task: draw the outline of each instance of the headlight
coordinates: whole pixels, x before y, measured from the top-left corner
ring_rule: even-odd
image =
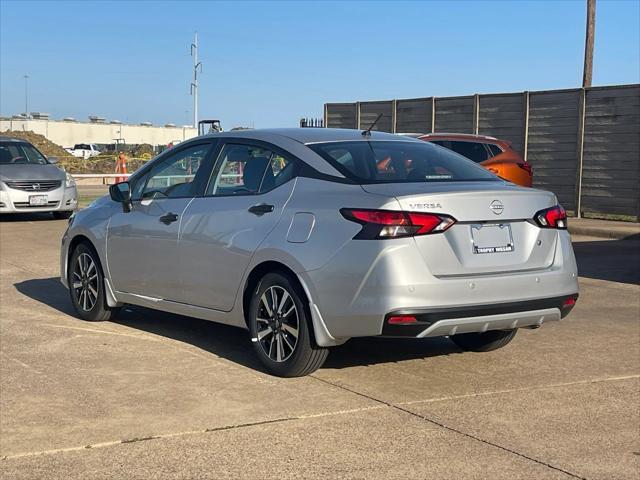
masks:
[[[76,186],[76,182],[74,178],[68,173],[66,173],[65,186],[67,188],[73,187]]]

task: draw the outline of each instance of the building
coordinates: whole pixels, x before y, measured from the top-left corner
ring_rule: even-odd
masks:
[[[115,120],[107,122],[103,118],[91,116],[89,122],[79,122],[72,118],[67,118],[63,120],[50,120],[47,114],[32,113],[32,118],[0,118],[0,133],[8,130],[29,131],[43,135],[49,140],[65,148],[81,143],[104,145],[123,144],[149,144],[156,147],[179,141],[183,141],[197,136],[197,129],[189,126],[177,126],[170,124],[163,126],[155,126],[147,122],[143,124],[125,124]]]

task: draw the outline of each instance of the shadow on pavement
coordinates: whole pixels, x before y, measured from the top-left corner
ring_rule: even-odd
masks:
[[[573,242],[573,246],[578,265],[579,276],[589,278],[636,285],[640,284],[640,240],[633,240],[625,239],[623,240],[581,241]]]
[[[207,321],[139,307],[126,307],[110,322],[187,343],[234,362],[253,369],[264,371],[253,351],[247,331],[238,328]],[[360,338],[351,340],[342,346],[333,348],[325,365],[328,368],[342,368],[400,361],[404,360],[459,353],[460,351],[452,342],[443,338],[421,339],[401,339]],[[14,285],[19,292],[37,301],[54,308],[67,315],[75,316],[67,291],[56,277],[51,278],[27,280]]]
[[[263,370],[253,353],[247,332],[241,329],[206,321],[139,307],[124,308],[112,322],[124,326],[187,343],[239,364],[258,370]],[[385,339],[376,337],[352,339],[347,344],[332,349],[325,367],[330,368],[343,368],[393,362],[459,353],[459,349],[446,338],[414,339]],[[640,241],[604,241],[574,242],[574,247],[579,266],[580,276],[623,283],[639,283]],[[15,284],[16,289],[23,294],[68,315],[74,316],[68,293],[56,277],[28,280]]]
[[[43,221],[54,221],[52,214],[48,212],[43,212],[37,213],[33,213],[22,213],[4,214],[0,214],[0,222],[20,222]],[[66,222],[69,220],[62,220]]]

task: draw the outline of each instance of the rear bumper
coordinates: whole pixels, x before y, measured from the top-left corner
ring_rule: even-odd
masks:
[[[464,333],[483,332],[490,330],[504,330],[527,327],[538,327],[546,322],[559,320],[570,313],[578,297],[578,293],[571,295],[526,301],[484,305],[439,309],[408,309],[391,312],[386,315],[381,335],[393,337],[424,337],[447,336]],[[416,319],[413,323],[391,324],[388,320],[395,317]]]
[[[0,213],[4,214],[9,213],[51,212],[56,211],[72,211],[77,209],[77,190],[75,186],[67,188],[63,186],[51,191],[40,192],[29,192],[16,189],[11,189],[4,185],[0,191]],[[29,206],[29,196],[37,194],[47,195],[48,205],[33,207]]]
[[[478,325],[468,327],[472,329],[507,329],[515,321],[516,328],[538,324],[541,318],[532,318],[544,309],[542,323],[563,317],[558,305],[539,305],[535,303],[546,299],[576,295],[578,291],[577,270],[569,235],[566,231],[559,231],[552,265],[544,269],[489,275],[475,275],[445,278],[437,278],[429,272],[411,240],[403,239],[385,244],[385,249],[376,251],[372,242],[352,242],[336,254],[329,263],[319,269],[299,273],[331,336],[337,339],[382,335],[388,313],[403,311],[442,312],[450,313],[457,309],[478,309],[483,307],[519,303],[521,307],[509,310],[477,313],[457,314],[453,317],[442,316],[439,320],[456,320],[458,324],[473,323],[477,320],[460,320],[481,316],[496,316],[495,318],[480,320]],[[449,331],[432,328],[423,335],[450,335]],[[433,325],[424,326],[415,336]],[[455,326],[455,322],[439,324]],[[533,317],[522,312],[534,312]],[[488,319],[492,322],[485,327]],[[547,312],[550,308],[557,312]]]

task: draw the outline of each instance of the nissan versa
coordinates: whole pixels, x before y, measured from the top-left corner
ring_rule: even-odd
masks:
[[[108,319],[127,303],[247,328],[257,356],[271,373],[286,377],[307,375],[321,366],[331,346],[340,345],[352,337],[377,336],[414,338],[447,336],[463,350],[482,351],[498,349],[512,340],[519,328],[531,328],[566,317],[578,298],[577,270],[564,211],[553,194],[510,184],[453,151],[415,139],[368,131],[310,128],[300,129],[252,130],[212,134],[190,140],[164,153],[131,176],[130,181],[111,186],[109,194],[73,216],[62,241],[61,274],[79,318],[92,321]]]

